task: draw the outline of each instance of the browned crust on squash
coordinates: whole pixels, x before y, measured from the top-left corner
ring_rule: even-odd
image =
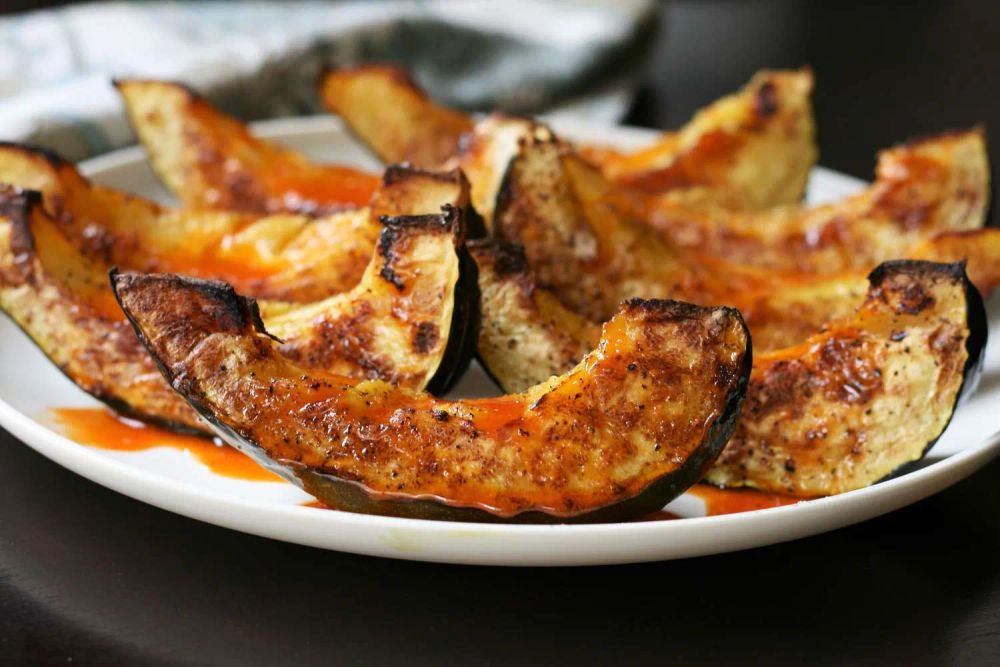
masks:
[[[537,521],[612,520],[658,507],[696,480],[727,436],[736,414],[750,362],[747,333],[737,312],[664,302],[634,302],[607,326],[601,351],[564,377],[525,395],[465,402],[436,401],[375,383],[355,385],[338,377],[303,373],[277,358],[271,343],[257,333],[244,314],[242,330],[231,334],[187,314],[194,308],[213,318],[227,318],[230,308],[212,308],[200,303],[203,293],[190,293],[181,282],[158,302],[138,292],[162,293],[163,285],[142,276],[118,294],[154,355],[162,356],[169,381],[213,422],[223,437],[341,509],[426,517],[429,503],[438,518]]]

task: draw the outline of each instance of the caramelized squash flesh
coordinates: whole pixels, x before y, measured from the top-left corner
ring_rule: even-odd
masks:
[[[987,327],[982,301],[975,287],[967,281],[962,265],[900,260],[880,265],[869,277],[854,312],[804,336],[804,342],[785,349],[756,352],[745,404],[735,433],[717,463],[707,472],[706,480],[725,486],[747,486],[766,491],[804,496],[830,495],[867,486],[922,456],[944,431],[962,393],[974,386],[983,358]],[[479,267],[484,324],[479,339],[479,357],[504,391],[517,391],[573,367],[599,340],[599,325],[575,315],[535,283],[518,248],[480,241],[471,248]]]
[[[832,495],[868,486],[924,455],[948,425],[964,389],[974,388],[981,367],[987,334],[986,314],[979,293],[968,281],[961,265],[907,261],[886,263],[871,273],[867,299],[852,318],[835,323],[795,348],[756,355],[744,413],[730,442],[705,479],[722,486],[747,486],[766,491],[805,496]]]
[[[112,265],[150,272],[169,272],[225,280],[254,297],[299,302],[313,302],[353,288],[361,278],[381,230],[380,216],[437,214],[445,203],[461,208],[467,207],[469,193],[464,177],[456,171],[448,173],[431,172],[396,166],[387,168],[367,207],[318,217],[290,213],[260,214],[165,207],[143,198],[92,183],[67,162],[48,152],[22,145],[0,144],[0,183],[42,191],[45,209],[81,252]]]
[[[332,112],[339,115],[353,132],[386,164],[406,162],[427,168],[439,168],[457,153],[462,136],[472,129],[473,122],[466,114],[435,104],[416,84],[405,70],[389,65],[370,64],[328,70],[321,78],[319,93],[323,105]]]
[[[679,131],[667,134],[647,148],[629,153],[607,150],[586,151],[613,182],[654,194],[671,191],[701,190],[703,195],[726,207],[745,210],[758,210],[801,201],[809,174],[817,159],[814,122],[811,101],[813,77],[809,69],[794,71],[760,71],[741,91],[718,100],[701,110]]]
[[[270,325],[282,337],[281,352],[305,367],[317,367],[354,378],[378,378],[412,388],[445,392],[464,370],[474,349],[478,328],[478,293],[475,268],[464,248],[465,233],[461,210],[448,205],[440,215],[384,217],[381,235],[360,282],[350,291],[307,304],[273,301],[264,303]],[[204,429],[188,406],[165,384],[125,321],[108,285],[109,264],[80,251],[45,212],[37,193],[7,191],[0,196],[0,306],[75,383],[111,406],[132,416],[191,429]]]
[[[984,224],[990,193],[989,169],[983,131],[976,129],[911,141],[880,153],[875,182],[857,194],[829,204],[811,207],[787,206],[766,211],[736,212],[686,196],[652,197],[640,204],[642,218],[679,246],[695,248],[701,253],[770,270],[830,275],[848,271],[866,271],[883,261],[908,256],[915,245],[937,234],[978,229]]]
[[[666,134],[648,148],[631,153],[596,147],[581,147],[588,158],[600,166],[611,180],[628,187],[654,193],[696,190],[716,202],[735,209],[760,209],[799,202],[817,154],[811,102],[813,79],[810,71],[760,71],[742,91],[717,101],[699,112],[679,131]],[[490,196],[477,197],[477,180],[470,169],[489,167],[492,157],[503,153],[510,137],[510,124],[488,123],[474,127],[469,116],[435,103],[415,84],[405,70],[388,65],[365,65],[328,71],[320,82],[320,96],[327,108],[340,116],[365,144],[386,162],[408,160],[422,166],[440,167],[459,154],[463,160],[480,163],[466,168],[473,183],[477,209],[488,222],[492,203]],[[496,180],[504,173],[501,163]]]
[[[292,212],[313,214],[363,206],[379,182],[376,175],[345,166],[320,164],[309,161],[305,156],[258,138],[240,121],[224,114],[195,92],[181,84],[154,80],[122,79],[115,82],[136,133],[147,151],[154,169],[169,189],[188,207],[255,212]]]
[[[605,327],[599,347],[567,373],[519,394],[490,399],[443,401],[378,382],[357,383],[339,376],[304,370],[281,355],[274,340],[266,332],[254,303],[236,295],[227,285],[166,276],[122,274],[115,278],[115,292],[130,320],[171,383],[227,441],[300,484],[324,502],[345,510],[446,519],[542,521],[590,521],[623,519],[657,509],[697,480],[728,438],[750,365],[749,338],[738,312],[726,308],[707,309],[674,302],[634,300],[624,305]]]

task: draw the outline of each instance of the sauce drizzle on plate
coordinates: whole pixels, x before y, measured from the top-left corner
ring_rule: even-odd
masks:
[[[159,447],[175,448],[189,454],[214,473],[222,476],[250,481],[282,481],[276,475],[261,467],[248,457],[231,447],[206,438],[176,433],[169,430],[119,416],[104,408],[53,408],[51,412],[55,420],[62,428],[63,433],[76,442],[97,448],[118,451],[143,451]]]
[[[808,499],[778,494],[766,493],[750,489],[727,489],[715,487],[707,484],[697,484],[686,491],[702,500],[705,504],[707,516],[714,516],[745,512],[794,504]]]

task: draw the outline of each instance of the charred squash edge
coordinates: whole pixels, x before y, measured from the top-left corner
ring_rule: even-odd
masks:
[[[4,314],[32,343],[59,372],[77,388],[104,404],[115,412],[124,417],[167,429],[178,433],[202,437],[211,437],[210,433],[194,428],[181,422],[153,415],[136,409],[130,404],[112,395],[82,387],[65,369],[62,365],[56,362],[30,332],[8,313],[3,309]],[[30,230],[29,217],[35,207],[43,208],[42,201],[42,194],[33,190],[15,189],[18,194],[7,197],[0,197],[0,215],[10,220],[12,231],[11,249],[19,249],[23,252],[34,252],[35,246],[34,238]],[[57,155],[53,154],[55,160],[62,160]]]
[[[869,294],[880,286],[892,273],[901,270],[918,273],[936,273],[948,278],[961,281],[966,299],[966,325],[968,332],[965,344],[967,359],[962,371],[962,380],[946,422],[938,435],[927,442],[917,458],[899,465],[893,471],[861,488],[866,488],[908,473],[914,465],[923,459],[949,427],[960,404],[974,393],[980,379],[985,361],[985,351],[989,333],[988,319],[983,300],[977,288],[969,280],[965,271],[965,262],[942,263],[923,260],[903,259],[884,262],[868,274]],[[731,488],[707,482],[719,488]]]
[[[447,391],[463,374],[474,356],[479,324],[479,297],[477,267],[462,242],[461,227],[461,211],[447,205],[443,215],[403,216],[382,216],[387,229],[404,226],[433,228],[442,226],[442,219],[447,228],[456,234],[456,251],[459,262],[459,280],[453,291],[454,304],[448,342],[439,359],[437,369],[424,390],[436,395]],[[5,312],[7,316],[59,371],[79,389],[92,396],[123,416],[181,433],[210,437],[206,431],[138,409],[114,395],[82,387],[18,321]],[[18,254],[34,252],[35,244],[29,221],[35,206],[44,211],[42,194],[36,191],[13,188],[13,195],[0,198],[0,216],[7,218],[11,225],[11,247]],[[122,274],[116,267],[109,271],[112,288],[116,276]],[[250,300],[253,304],[254,317],[261,320],[256,301]],[[391,244],[385,244],[384,252],[391,251]],[[200,281],[210,284],[214,281]]]
[[[749,332],[738,311],[727,306],[719,309],[735,316],[743,329],[747,343],[734,387],[726,394],[718,416],[706,432],[699,449],[677,470],[657,479],[636,495],[613,504],[571,515],[529,510],[510,515],[499,515],[477,506],[452,503],[438,496],[416,495],[402,497],[389,493],[375,492],[364,485],[288,462],[277,463],[266,456],[257,445],[240,436],[232,429],[218,422],[209,406],[188,397],[188,402],[226,440],[239,442],[246,453],[254,452],[254,458],[276,472],[294,475],[305,491],[318,495],[314,490],[323,489],[322,496],[337,498],[337,508],[346,511],[421,519],[479,522],[534,523],[586,523],[611,522],[655,511],[698,481],[710,464],[723,449],[734,429],[741,410],[752,365],[752,348]],[[160,273],[160,279],[171,283],[191,285],[220,303],[220,320],[227,331],[238,332],[250,325],[257,332],[268,336],[255,301],[237,294],[229,284]],[[677,301],[632,299],[626,302],[629,307],[646,309],[677,308],[688,312],[712,310]],[[115,273],[111,277],[117,301],[122,305],[119,288],[145,276]],[[123,310],[139,338],[155,358],[152,347],[132,313],[123,306]],[[157,358],[156,364],[172,386],[175,379],[169,369]]]
[[[377,251],[387,260],[382,272],[382,278],[399,288],[398,279],[392,274],[391,261],[392,242],[398,235],[398,230],[404,227],[443,228],[452,232],[456,241],[456,252],[459,264],[459,278],[452,292],[453,308],[447,344],[441,355],[436,372],[428,381],[424,390],[436,396],[446,393],[463,376],[475,354],[478,339],[481,313],[478,279],[478,267],[465,246],[466,229],[462,211],[448,204],[442,207],[442,214],[410,216],[381,216],[380,221],[385,226],[378,242]]]
[[[925,446],[918,461],[922,459],[948,429],[960,404],[974,393],[979,383],[985,362],[985,353],[989,335],[989,324],[984,301],[979,291],[968,278],[965,269],[965,261],[950,263],[942,263],[920,260],[905,259],[883,262],[868,275],[870,289],[880,285],[892,271],[901,269],[922,272],[938,273],[951,278],[961,280],[966,298],[966,326],[969,332],[965,344],[967,359],[962,372],[962,383],[957,392],[954,404],[942,431]],[[912,464],[906,462],[874,484],[897,475],[900,471],[905,469]]]

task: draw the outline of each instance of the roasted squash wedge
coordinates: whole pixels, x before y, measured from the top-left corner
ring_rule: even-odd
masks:
[[[438,400],[380,382],[359,383],[337,375],[305,370],[283,357],[266,331],[254,302],[238,296],[229,285],[162,275],[119,274],[113,283],[121,305],[172,386],[229,442],[333,507],[352,511],[426,518],[550,522],[619,520],[656,510],[697,480],[725,442],[737,415],[750,363],[749,338],[738,312],[727,308],[707,309],[674,302],[634,300],[625,304],[607,324],[599,347],[568,373],[518,395],[463,401]]]
[[[369,64],[327,70],[320,79],[319,96],[325,107],[342,118],[347,126],[386,164],[407,162],[426,168],[438,168],[458,153],[460,138],[472,129],[473,121],[465,114],[433,103],[406,71],[398,67],[381,64]]]
[[[204,430],[194,412],[162,381],[155,366],[128,325],[107,286],[107,266],[83,255],[62,235],[57,224],[42,210],[40,194],[33,191],[12,192],[7,190],[0,200],[0,307],[25,331],[56,366],[79,387],[123,414],[186,430]]]
[[[769,352],[756,352],[746,402],[734,436],[706,478],[723,486],[749,486],[768,491],[805,496],[830,495],[869,485],[921,456],[945,429],[963,389],[973,388],[983,356],[988,326],[979,292],[967,281],[961,264],[944,264],[921,261],[894,261],[880,265],[869,277],[867,295],[853,315],[831,323],[797,346]],[[599,341],[599,326],[568,311],[543,289],[534,285],[524,259],[516,248],[480,241],[471,245],[479,269],[484,325],[477,345],[481,361],[504,391],[516,392],[570,368]]]
[[[123,79],[115,81],[136,133],[148,152],[152,165],[165,184],[186,206],[250,212],[298,212],[314,214],[365,205],[378,182],[377,176],[349,167],[314,163],[298,153],[277,146],[257,137],[241,122],[224,114],[195,92],[183,85],[166,81]]]
[[[813,78],[811,71],[803,69],[796,71],[761,71],[738,93],[720,99],[700,111],[679,131],[667,134],[651,146],[633,153],[591,150],[586,153],[616,183],[650,192],[703,188],[716,200],[730,207],[752,210],[799,202],[804,193],[809,174],[817,158],[811,97]]]
[[[522,246],[530,266],[538,280],[572,310],[593,320],[604,321],[622,300],[635,296],[654,298],[681,298],[695,302],[712,303],[711,299],[701,298],[701,291],[710,289],[695,267],[689,266],[669,242],[660,238],[632,217],[613,186],[543,126],[536,126],[531,135],[520,142],[520,147],[507,168],[497,195],[491,233],[498,239]]]
[[[852,318],[834,323],[796,348],[756,355],[745,407],[734,436],[705,479],[723,486],[742,486],[802,496],[832,495],[870,485],[923,456],[948,425],[963,389],[974,388],[982,362],[987,333],[986,315],[980,296],[966,278],[962,265],[906,261],[885,263],[872,272],[867,299]]]
[[[875,182],[860,193],[830,204],[806,208],[791,206],[756,212],[731,212],[713,203],[692,202],[690,197],[668,195],[647,199],[643,218],[678,245],[695,248],[701,252],[735,262],[780,271],[801,271],[816,274],[833,274],[849,271],[866,271],[883,261],[906,256],[912,247],[935,233],[976,229],[983,225],[989,201],[989,170],[983,134],[979,129],[963,132],[953,132],[908,143],[880,153]]]
[[[828,301],[823,311],[800,308],[819,293],[833,296],[843,291],[841,279],[831,279],[828,285],[817,286],[812,276],[785,275],[715,259],[675,245],[650,230],[634,214],[628,196],[543,127],[537,126],[532,136],[520,142],[520,148],[509,165],[500,187],[491,232],[498,240],[522,247],[534,279],[572,311],[592,321],[604,321],[620,301],[637,296],[680,299],[701,304],[725,303],[740,308],[754,334],[755,345],[772,345],[763,329],[774,326],[774,334],[784,341],[783,329],[814,331],[831,316],[827,308],[837,305]],[[835,312],[851,312],[858,302],[852,299]]]
[[[472,204],[483,220],[487,229],[491,228],[498,195],[509,165],[520,150],[522,143],[536,138],[549,141],[557,141],[556,137],[545,127],[525,118],[495,113],[477,122],[470,133],[466,135],[454,160],[450,163],[458,166],[466,175],[470,183]]]
[[[650,147],[631,154],[598,147],[581,147],[587,157],[602,167],[613,181],[650,192],[694,189],[718,202],[734,208],[758,209],[800,201],[817,154],[810,97],[814,81],[810,70],[759,72],[742,91],[716,102],[700,112],[677,133],[669,133]],[[386,65],[368,65],[326,72],[320,84],[320,96],[326,108],[339,115],[374,152],[387,162],[409,160],[423,166],[439,168],[458,152],[466,152],[463,136],[474,127],[470,117],[432,102],[403,69]],[[486,125],[476,130],[479,144],[493,144],[487,130],[511,130],[510,125]],[[477,180],[467,169],[476,198]],[[493,201],[487,196],[477,199],[477,203]],[[489,221],[489,211],[476,208]],[[508,136],[498,139],[502,147]]]
[[[411,388],[445,392],[464,370],[474,350],[478,326],[478,294],[474,266],[464,248],[464,229],[460,210],[447,205],[445,212],[436,216],[387,217],[376,249],[361,282],[350,291],[312,304],[266,303],[269,324],[282,339],[279,350],[304,367],[317,367],[355,378],[379,378]],[[0,223],[0,306],[76,384],[118,410],[136,417],[194,429],[202,428],[193,412],[162,382],[148,356],[126,324],[107,283],[109,265],[78,250],[43,209],[37,192],[3,193]]]
[[[71,164],[46,151],[15,144],[0,144],[0,183],[41,191],[46,209],[67,236],[83,252],[112,264],[150,272],[171,271],[188,275],[226,280],[254,297],[309,303],[351,289],[361,278],[381,229],[379,216],[434,214],[446,203],[465,209],[470,195],[464,178],[459,172],[437,173],[396,166],[388,167],[368,207],[315,218],[299,214],[262,215],[190,209],[171,209],[142,198],[90,182]]]
[[[652,232],[636,217],[631,195],[611,183],[544,128],[538,127],[529,139],[523,140],[502,181],[493,218],[492,235],[500,240],[521,246],[537,284],[551,291],[569,309],[592,321],[603,321],[619,301],[639,295],[680,299],[702,304],[723,303],[740,308],[751,330],[758,351],[796,344],[830,320],[851,314],[866,293],[865,272],[871,268],[831,274],[770,270],[709,256],[696,249],[684,248]],[[940,243],[938,259],[960,260]]]

